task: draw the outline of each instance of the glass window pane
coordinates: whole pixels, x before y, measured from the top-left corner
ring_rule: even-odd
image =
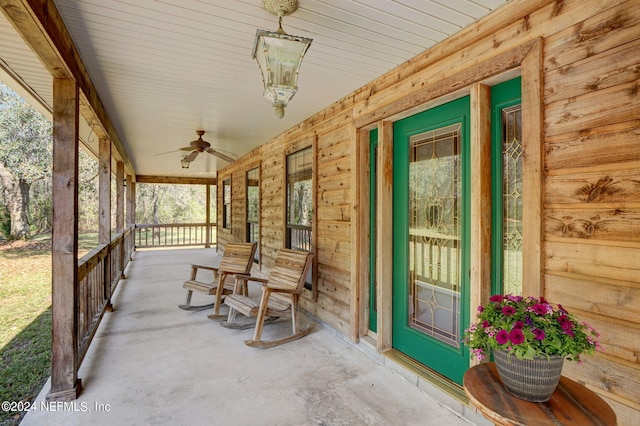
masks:
[[[227,229],[231,229],[231,179],[229,178],[223,180],[223,228]]]
[[[258,168],[247,171],[247,220],[251,222],[258,222],[259,193],[259,170]]]

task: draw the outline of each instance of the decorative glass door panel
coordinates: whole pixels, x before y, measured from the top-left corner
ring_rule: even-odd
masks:
[[[502,193],[503,203],[503,214],[502,218],[503,224],[502,242],[503,250],[502,280],[504,293],[522,295],[522,266],[523,262],[522,255],[523,236],[522,229],[522,199],[523,193],[522,174],[523,148],[521,127],[522,115],[522,109],[520,104],[502,109],[503,135],[502,145],[503,159],[503,189]]]
[[[410,257],[408,289],[410,310],[409,319],[411,327],[453,346],[458,347],[460,343],[459,327],[460,301],[460,252],[461,180],[460,153],[461,123],[447,126],[412,136],[410,142],[409,185],[409,253]]]
[[[492,239],[493,251],[492,292],[522,295],[523,263],[522,249],[523,245],[523,178],[523,159],[524,149],[522,133],[521,79],[520,77],[499,84],[491,88],[492,112],[492,161],[493,175],[492,193],[493,203]]]

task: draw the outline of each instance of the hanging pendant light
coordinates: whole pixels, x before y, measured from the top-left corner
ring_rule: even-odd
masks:
[[[298,90],[297,81],[302,60],[313,39],[288,35],[282,28],[282,18],[294,12],[297,8],[297,0],[263,0],[263,4],[266,10],[279,17],[279,29],[275,32],[257,29],[252,57],[257,61],[261,71],[264,87],[263,96],[270,101],[275,108],[276,116],[281,119],[284,115],[284,109],[290,100]]]
[[[190,165],[190,162],[187,156],[184,156],[181,160],[181,165],[183,169],[188,169]]]

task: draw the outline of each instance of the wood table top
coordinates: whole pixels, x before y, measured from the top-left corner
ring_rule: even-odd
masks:
[[[470,368],[465,374],[463,379],[464,389],[472,404],[477,407],[481,414],[496,424],[503,425],[524,425],[528,426],[549,425],[573,425],[588,426],[592,425],[613,426],[617,424],[616,415],[612,408],[598,395],[581,384],[566,377],[562,376],[557,388],[549,401],[541,403],[529,402],[518,398],[510,394],[503,385],[496,368],[495,363],[483,363]]]

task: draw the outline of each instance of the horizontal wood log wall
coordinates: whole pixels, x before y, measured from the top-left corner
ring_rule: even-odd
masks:
[[[246,165],[259,159],[261,167],[261,243],[263,270],[267,273],[284,241],[284,155],[309,138],[316,138],[317,181],[316,198],[318,281],[318,300],[314,302],[310,291],[303,296],[302,307],[346,335],[357,337],[359,308],[351,306],[353,294],[358,294],[351,270],[360,255],[351,249],[361,246],[352,241],[357,209],[369,208],[358,204],[358,194],[353,192],[354,176],[354,131],[377,126],[378,121],[409,115],[437,97],[453,98],[479,80],[490,81],[511,53],[539,38],[543,39],[544,71],[544,168],[542,224],[543,295],[553,302],[562,304],[598,329],[606,352],[587,358],[582,366],[566,362],[564,374],[580,381],[604,397],[616,410],[620,425],[636,423],[640,407],[640,246],[640,0],[520,0],[511,2],[447,40],[379,78],[250,153],[221,172],[218,179],[233,175],[233,231],[218,230],[220,244],[243,237],[244,215]],[[435,80],[446,83],[449,89],[436,95],[428,90]],[[464,71],[472,68],[488,74],[480,77]],[[464,76],[465,81],[447,80],[453,75]],[[219,191],[219,216],[222,197]]]

